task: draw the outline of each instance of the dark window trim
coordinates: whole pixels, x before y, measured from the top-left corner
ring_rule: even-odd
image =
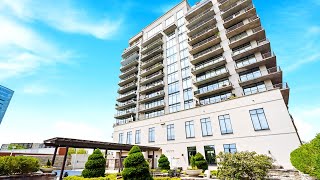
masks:
[[[221,116],[225,117],[224,116],[226,115],[229,115],[230,118],[230,114],[225,114],[223,115],[219,115],[218,118],[220,129],[221,136],[222,135],[226,135],[235,133],[233,131],[232,123],[231,122],[231,118],[228,119],[230,119],[230,123],[232,132],[223,133],[221,127],[221,122],[219,118]],[[225,122],[225,118],[224,119],[224,124]]]
[[[210,117],[206,117],[208,118],[201,118],[200,120],[202,133],[202,137],[208,137],[213,136],[213,134],[211,121]],[[208,129],[207,128],[208,128],[206,124],[206,130],[205,128],[207,134],[209,135],[204,135],[204,130],[203,132],[204,128],[203,130],[203,124],[202,120],[206,119],[204,120],[206,120],[205,123],[207,123],[209,119],[209,121],[211,126],[211,132],[212,134],[208,134]]]
[[[168,131],[169,129],[168,128],[169,126],[173,125],[173,128],[169,128],[171,129],[170,130],[173,129],[173,133],[174,132],[174,124],[168,124],[167,126],[167,141],[174,141],[175,139],[175,135],[173,135],[173,139],[169,139],[169,138],[168,134],[169,136]],[[171,136],[172,138],[172,133]]]
[[[266,116],[266,112],[265,114],[264,108],[259,108],[257,109],[255,109],[249,110],[249,113],[251,120],[254,131],[257,131],[255,132],[260,131],[266,131],[270,130],[270,128],[267,117]],[[250,111],[256,110],[260,110],[259,109],[262,109],[266,120],[266,122],[268,126],[268,128],[264,129],[256,129],[254,126],[253,120],[251,115]],[[259,122],[259,123],[261,127],[260,121],[258,118]]]
[[[194,132],[194,136],[192,136],[188,137],[187,134],[187,122],[193,122],[193,130],[194,128],[194,121],[192,120],[190,121],[185,121],[185,131],[186,139],[188,139],[195,138],[195,134]],[[195,131],[195,130],[194,129],[194,131]]]

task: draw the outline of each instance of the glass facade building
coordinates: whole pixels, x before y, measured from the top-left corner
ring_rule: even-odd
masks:
[[[0,85],[0,125],[3,119],[10,102],[13,95],[14,91],[11,90],[7,88]]]

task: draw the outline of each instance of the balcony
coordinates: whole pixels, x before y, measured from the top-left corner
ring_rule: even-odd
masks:
[[[113,124],[113,127],[119,126],[125,124],[129,123],[134,121],[134,117],[128,117],[130,118],[122,119],[117,119],[117,122]]]
[[[116,118],[122,118],[129,117],[135,115],[136,111],[135,109],[131,109],[133,110],[128,110],[123,112],[119,112],[113,116]]]
[[[197,43],[193,45],[192,44],[192,48],[189,52],[191,53],[189,54],[194,54],[198,53],[215,45],[221,42],[221,39],[219,35],[218,34],[213,36],[212,36]]]
[[[254,75],[250,73],[245,75],[241,75],[239,81],[240,86],[245,86],[263,81],[267,80],[271,80],[273,84],[277,84],[282,83],[282,72],[280,68],[281,67],[275,67],[260,71],[259,72],[261,73],[254,73]]]
[[[271,50],[270,44],[269,40],[265,39],[261,39],[263,40],[258,40],[255,45],[250,44],[239,49],[233,51],[232,56],[233,56],[233,60],[235,61],[239,59],[255,53],[258,52],[270,52]]]
[[[165,92],[162,90],[157,92],[156,92],[149,95],[147,95],[141,96],[140,101],[142,103],[143,103],[154,100],[159,98],[163,98],[165,96]]]
[[[139,57],[136,58],[136,59],[128,64],[122,66],[120,69],[121,72],[125,72],[126,71],[132,67],[138,65],[138,63]]]
[[[193,84],[196,86],[198,86],[209,83],[210,82],[216,81],[216,80],[228,77],[230,75],[228,70],[226,69],[228,68],[221,68],[223,69],[218,69],[213,71],[207,72],[206,73],[206,74],[196,78],[196,80],[193,80]]]
[[[162,71],[159,71],[155,73],[145,77],[141,79],[141,83],[139,84],[144,85],[157,80],[162,79],[164,75]]]
[[[264,65],[267,67],[276,67],[276,56],[273,54],[275,53],[268,52],[261,55],[263,56],[260,58],[255,57],[251,60],[246,60],[239,63],[236,63],[235,68],[237,73],[239,73],[258,67]]]
[[[124,79],[123,79],[117,84],[120,86],[122,86],[136,80],[137,78],[137,74],[133,74],[129,76],[128,76]]]
[[[226,83],[224,83],[220,85],[217,84],[216,86],[212,87],[207,87],[204,89],[195,91],[194,93],[195,97],[199,99],[205,97],[211,96],[215,94],[218,94],[222,92],[229,91],[233,89],[232,85],[229,81]]]
[[[231,37],[241,33],[249,29],[253,29],[257,27],[261,26],[260,19],[258,16],[254,16],[250,18],[240,22],[239,23],[232,26],[227,29],[226,34],[228,38],[232,38]]]
[[[239,0],[218,0],[219,6],[220,9],[224,9],[228,7],[238,1]]]
[[[196,34],[197,34],[209,26],[215,26],[216,24],[216,20],[215,18],[210,16],[210,17],[206,18],[208,19],[203,20],[197,24],[193,26],[188,28],[190,30],[187,33],[188,36],[190,37],[195,35]]]
[[[123,66],[127,66],[125,65],[129,64],[134,61],[138,59],[139,59],[139,52],[133,52],[133,53],[126,57],[121,61],[121,65]]]
[[[134,52],[139,51],[139,48],[138,43],[136,43],[130,47],[126,48],[122,54],[122,57],[126,57]]]
[[[137,84],[134,80],[134,82],[132,82],[120,87],[118,90],[118,93],[125,93],[126,92],[137,88]]]
[[[221,15],[223,19],[224,19],[241,10],[245,8],[251,4],[252,4],[252,0],[240,0],[232,4],[225,8],[221,9]]]
[[[143,48],[141,53],[144,55],[145,54],[152,50],[154,50],[152,49],[163,44],[163,40],[161,39],[159,39],[151,43],[147,46]]]
[[[141,76],[141,77],[145,77],[160,70],[164,68],[163,64],[160,62],[158,63],[143,70],[142,69]]]
[[[141,68],[144,69],[148,67],[153,65],[154,64],[155,64],[159,62],[163,62],[163,58],[164,59],[162,54],[159,54],[146,61],[142,63]]]
[[[127,108],[131,106],[135,106],[136,105],[136,101],[131,99],[131,100],[121,103],[117,103],[116,106],[116,110],[122,110]]]
[[[138,67],[136,66],[134,66],[122,72],[119,77],[121,78],[119,79],[122,79],[131,74],[134,73],[138,72]]]
[[[249,5],[249,6],[224,19],[224,27],[226,28],[232,26],[232,25],[249,18],[255,15],[256,15],[256,10],[253,5]]]
[[[152,91],[159,89],[163,89],[164,85],[164,82],[163,81],[159,81],[157,82],[156,82],[152,84],[146,86],[142,86],[140,90],[141,95],[142,94],[145,94]]]
[[[136,90],[135,90],[128,92],[124,94],[120,94],[117,99],[118,102],[122,102],[133,98],[136,97]]]
[[[186,17],[185,17],[187,21],[189,21],[195,17],[200,14],[207,9],[213,8],[212,7],[213,5],[211,0],[207,0],[200,2],[193,6],[191,8],[186,15]]]
[[[209,17],[213,17],[215,14],[214,10],[212,9],[214,8],[209,8],[211,9],[207,9],[196,16],[192,18],[189,20],[188,21],[188,25],[187,23],[186,27],[189,28],[200,22],[203,19],[205,19]]]
[[[170,33],[174,32],[177,27],[178,26],[174,23],[171,24],[164,29],[163,32],[167,35],[172,34]]]
[[[142,46],[143,48],[147,46],[158,39],[162,38],[163,36],[162,32],[161,31],[157,33],[156,34],[149,38],[145,41],[142,43]]]
[[[191,63],[194,64],[200,63],[201,62],[205,60],[223,53],[223,49],[221,45],[219,44],[218,44],[214,46],[198,53],[193,55],[193,59],[191,59]]]
[[[207,60],[200,64],[195,65],[195,66],[196,67],[192,68],[191,72],[194,76],[195,75],[211,70],[209,69],[213,69],[215,68],[226,64],[226,60],[225,57],[221,56],[217,57],[215,57],[211,59]]]
[[[157,47],[145,54],[141,57],[141,61],[144,61],[158,54],[163,52],[162,46],[161,45]]]
[[[152,106],[147,106],[146,108],[146,105],[141,105],[140,108],[139,112],[142,113],[143,113],[156,110],[165,108],[165,102],[162,101]]]
[[[215,26],[209,26],[207,27],[198,33],[190,37],[189,41],[187,42],[191,45],[195,44],[200,41],[214,35],[218,33],[218,28]]]
[[[264,39],[266,37],[265,30],[260,26],[248,31],[246,31],[240,34],[240,36],[238,35],[235,36],[230,38],[230,42],[229,47],[232,49],[248,42],[258,39]]]

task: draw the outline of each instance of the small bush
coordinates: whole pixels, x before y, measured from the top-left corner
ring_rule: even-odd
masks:
[[[211,170],[210,172],[211,176],[213,176],[217,177],[218,173],[218,171],[216,170]]]
[[[105,175],[106,161],[103,155],[99,149],[96,149],[88,158],[88,160],[85,165],[85,168],[82,172],[82,176],[86,178],[100,177],[104,177]]]
[[[231,153],[224,153],[220,152],[218,156],[219,161],[218,165],[218,172],[219,170],[218,177],[220,179],[264,179],[267,174],[268,170],[271,169],[273,160],[269,157],[265,155],[259,155],[255,152],[241,152],[233,154]]]
[[[65,180],[116,180],[116,178],[112,179],[108,178],[109,177],[104,177],[90,178],[86,178],[79,176],[69,176],[62,179]]]
[[[291,153],[290,156],[290,160],[293,166],[300,171],[311,176],[318,177],[316,178],[320,179],[320,134],[318,134],[313,140],[308,143],[302,145]]]
[[[193,169],[202,169],[204,171],[208,169],[208,164],[206,160],[205,160],[203,155],[202,154],[198,152],[196,155],[191,157],[190,162],[191,165]]]
[[[133,146],[124,161],[124,169],[122,173],[123,180],[152,180],[152,178],[149,171],[149,165],[147,161],[145,160],[143,155],[141,152],[140,148],[137,146]]]
[[[39,161],[39,160],[33,157],[21,156],[15,156],[17,157],[9,156],[3,156],[5,157],[0,157],[0,175],[5,175],[22,174],[26,174],[38,171],[40,166]]]
[[[162,154],[159,159],[158,162],[158,167],[162,170],[169,170],[170,168],[170,163],[167,157],[163,154]]]

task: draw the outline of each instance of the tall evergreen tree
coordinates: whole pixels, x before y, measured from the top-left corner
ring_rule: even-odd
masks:
[[[104,177],[105,175],[106,161],[103,155],[99,149],[97,149],[89,156],[88,160],[85,165],[85,169],[82,172],[82,176],[86,178],[100,177]]]

